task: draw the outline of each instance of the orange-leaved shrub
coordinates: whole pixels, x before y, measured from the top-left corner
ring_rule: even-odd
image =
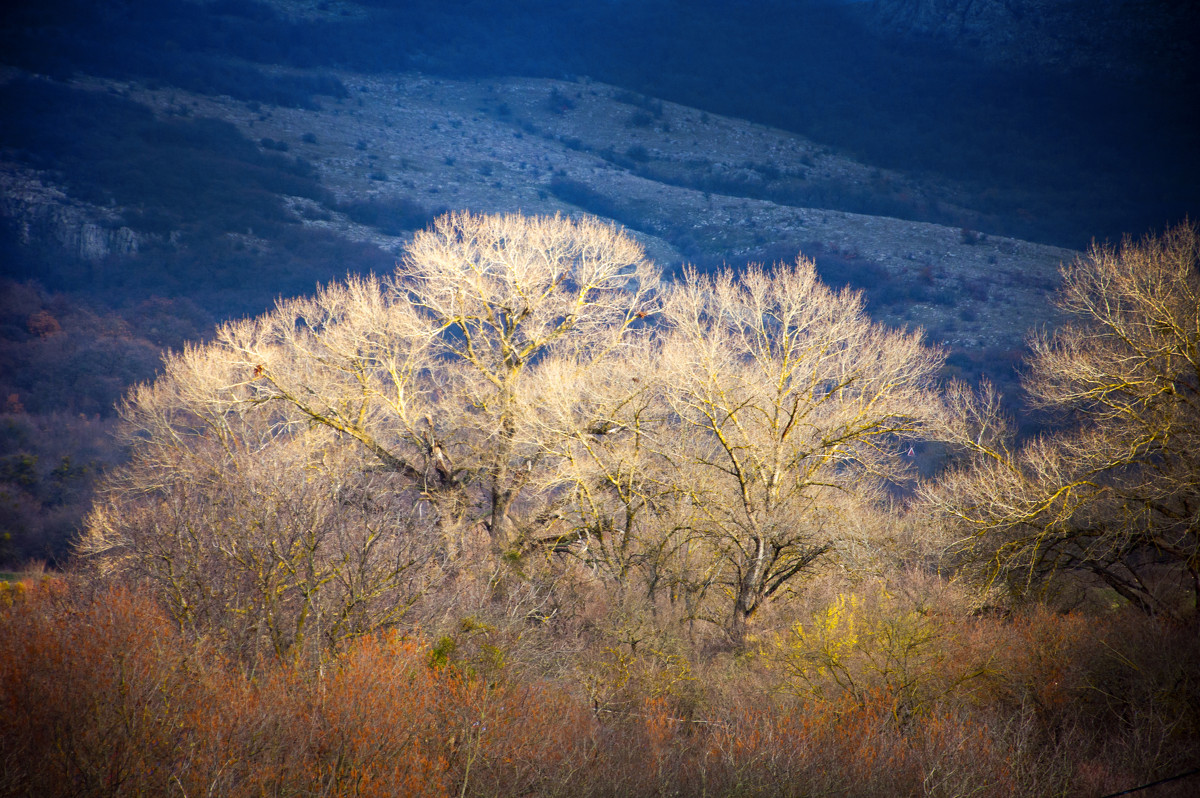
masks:
[[[0,760],[5,763],[0,795],[234,795],[297,794],[387,796],[544,793],[546,785],[560,782],[590,756],[594,723],[585,705],[553,684],[488,682],[468,670],[431,664],[430,647],[418,637],[383,634],[358,641],[319,673],[274,659],[248,673],[221,660],[205,642],[186,639],[160,608],[135,592],[113,588],[90,593],[50,581],[38,585],[5,589],[0,618]]]
[[[628,679],[618,701],[598,706],[579,668],[548,669],[515,659],[452,656],[419,633],[382,632],[355,640],[320,664],[268,657],[251,664],[221,657],[218,645],[186,634],[144,593],[66,578],[0,586],[0,794],[33,796],[210,795],[426,796],[911,795],[929,796],[1042,794],[1095,796],[1184,772],[1200,757],[1200,644],[1185,628],[1150,623],[1135,611],[1086,616],[1037,608],[1007,616],[954,613],[932,606],[917,620],[904,602],[881,595],[840,602],[812,617],[826,619],[825,638],[786,637],[791,664],[762,654],[680,652],[690,658],[687,691],[664,691],[654,680]],[[558,659],[599,657],[612,641],[559,640]],[[1164,795],[1187,795],[1194,785],[1184,779],[1157,789]],[[834,663],[847,687],[812,669]],[[839,644],[829,636],[843,626],[856,630]],[[915,644],[909,670],[897,653]],[[795,621],[815,635],[814,619]],[[807,660],[795,648],[812,644]]]

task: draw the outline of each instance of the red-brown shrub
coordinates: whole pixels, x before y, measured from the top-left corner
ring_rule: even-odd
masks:
[[[316,670],[266,659],[246,671],[220,659],[208,643],[183,636],[151,601],[136,592],[43,580],[0,588],[0,795],[137,795],[501,796],[838,795],[1003,796],[1017,794],[1099,795],[1186,771],[1200,752],[1200,643],[1189,630],[1154,624],[1133,613],[1087,616],[1033,609],[1009,618],[932,613],[937,628],[930,655],[950,676],[930,680],[919,706],[884,679],[859,678],[852,690],[770,691],[771,663],[756,657],[692,661],[696,695],[685,702],[647,687],[641,702],[596,712],[583,685],[568,677],[549,679],[498,661],[488,668],[439,656],[421,636],[390,633],[362,638]],[[864,677],[870,670],[849,661],[862,652],[837,650]],[[857,625],[862,642],[872,625]],[[1183,796],[1188,783],[1170,786]]]

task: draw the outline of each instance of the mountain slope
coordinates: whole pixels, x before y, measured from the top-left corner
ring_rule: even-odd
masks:
[[[84,78],[70,85],[79,96],[120,97],[122,103],[145,110],[172,135],[182,136],[203,119],[230,126],[219,147],[232,149],[234,131],[258,146],[232,164],[247,185],[203,201],[195,177],[160,174],[167,197],[191,186],[189,204],[162,218],[112,192],[89,205],[83,188],[54,187],[53,172],[14,152],[4,167],[4,211],[27,238],[36,230],[84,262],[111,261],[106,270],[137,269],[143,250],[169,246],[181,251],[213,246],[277,251],[287,230],[316,232],[398,253],[406,231],[422,225],[439,209],[537,213],[584,212],[610,217],[638,232],[655,258],[669,266],[691,261],[704,266],[793,257],[803,248],[823,257],[834,280],[867,287],[878,316],[890,322],[922,324],[951,345],[1017,347],[1028,328],[1047,319],[1045,296],[1067,251],[945,226],[906,221],[886,212],[972,215],[957,204],[955,189],[871,168],[792,134],[667,103],[595,82],[528,79],[452,80],[411,73],[385,76],[338,73],[351,98],[327,100],[325,109],[271,106],[110,79]],[[207,204],[236,201],[242,210],[221,207],[226,218],[186,219],[188,211],[216,214]],[[347,269],[377,268],[376,258],[367,263],[328,264],[328,279]],[[69,185],[72,165],[59,164]]]

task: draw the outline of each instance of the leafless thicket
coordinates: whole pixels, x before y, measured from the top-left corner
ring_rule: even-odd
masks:
[[[1187,611],[1181,600],[1189,592],[1200,607],[1200,278],[1196,227],[1184,225],[1139,242],[1127,240],[1118,248],[1098,246],[1063,270],[1065,284],[1058,302],[1073,320],[1052,335],[1035,337],[1026,387],[1037,404],[1062,413],[1070,428],[1015,449],[1001,419],[976,407],[974,433],[963,427],[958,438],[973,454],[973,463],[956,470],[926,492],[928,499],[962,524],[965,551],[974,561],[986,563],[988,573],[1022,587],[1034,586],[1055,572],[1072,571],[1090,574],[1145,612],[1177,615]]]
[[[272,314],[222,327],[215,341],[169,357],[163,378],[132,393],[124,414],[134,460],[111,479],[81,549],[103,567],[132,569],[159,584],[179,617],[289,651],[314,631],[329,641],[392,621],[437,573],[454,572],[478,538],[490,541],[480,561],[498,573],[536,552],[574,557],[603,582],[666,596],[691,617],[716,621],[737,636],[762,604],[856,531],[851,509],[876,499],[880,483],[905,476],[907,440],[925,434],[941,410],[930,382],[942,359],[915,335],[888,331],[868,320],[859,295],[825,288],[810,261],[711,279],[691,274],[679,285],[665,287],[635,241],[597,220],[453,214],[416,236],[395,276],[333,284],[311,298],[282,302]]]
[[[131,461],[109,478],[104,495],[94,506],[80,551],[103,570],[149,578],[177,620],[187,628],[220,636],[227,651],[249,658],[265,651],[284,658],[324,648],[399,620],[436,574],[427,534],[411,511],[413,493],[389,474],[373,472],[360,453],[323,428],[310,426],[295,414],[265,412],[246,400],[228,363],[212,349],[192,349],[169,360],[165,374],[153,385],[136,388],[122,414],[131,446]]]
[[[1195,230],[1092,254],[1067,268],[1063,305],[1077,320],[1036,346],[1028,384],[1040,403],[1063,412],[1063,430],[1018,447],[992,390],[934,383],[942,357],[914,335],[872,325],[857,294],[823,287],[810,261],[664,283],[625,234],[590,220],[449,215],[419,237],[392,278],[353,279],[221,330],[214,342],[168,356],[161,378],[132,392],[122,413],[131,460],[108,476],[79,551],[87,564],[118,579],[34,578],[0,585],[0,687],[11,710],[0,715],[0,781],[9,792],[391,795],[926,794],[931,795],[1104,794],[1190,773],[1197,753],[1197,635],[1180,620],[1196,576],[1198,298]],[[957,561],[1022,587],[1067,570],[1097,577],[1142,610],[1067,611],[1044,602],[981,614],[973,584],[930,567],[947,530],[958,538]],[[921,487],[917,505],[887,487],[910,480],[919,440],[957,442],[961,463]]]

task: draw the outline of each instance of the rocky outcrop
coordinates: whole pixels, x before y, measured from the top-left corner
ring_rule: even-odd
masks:
[[[98,263],[114,256],[131,256],[137,253],[142,243],[140,235],[122,224],[119,214],[114,210],[100,208],[71,198],[41,173],[12,163],[0,163],[0,215],[13,226],[19,243],[23,246],[51,248],[58,254],[90,263]]]
[[[864,9],[872,27],[884,34],[933,39],[977,53],[989,61],[1012,65],[1080,69],[1136,79],[1192,73],[1196,64],[1195,13],[1190,0],[872,0]]]

